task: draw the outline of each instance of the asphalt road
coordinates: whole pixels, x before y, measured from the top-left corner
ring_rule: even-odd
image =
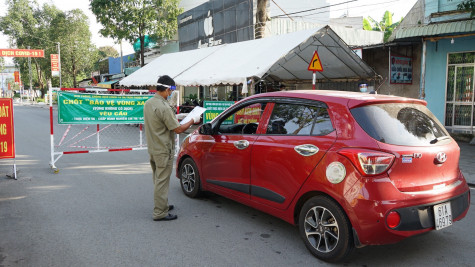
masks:
[[[4,159],[0,161],[0,266],[300,266],[331,265],[315,259],[306,249],[298,234],[297,228],[269,215],[215,195],[196,200],[185,197],[176,178],[172,178],[169,197],[171,204],[175,205],[179,220],[168,222],[152,222],[152,179],[146,151],[142,151],[65,155],[56,164],[60,172],[55,175],[49,166],[49,112],[47,108],[24,106],[14,106],[17,155],[16,163],[19,170],[18,180],[9,179],[4,175],[11,173],[12,160]],[[472,198],[470,211],[465,219],[448,228],[408,239],[394,245],[374,246],[357,249],[353,255],[341,264],[349,266],[473,266],[475,259],[475,232],[473,228],[475,221],[474,198]]]

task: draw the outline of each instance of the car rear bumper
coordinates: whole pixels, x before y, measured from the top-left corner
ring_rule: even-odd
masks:
[[[401,218],[401,223],[395,228],[392,230],[401,231],[414,231],[427,229],[435,227],[434,212],[433,207],[438,204],[450,201],[450,204],[452,213],[453,221],[460,220],[462,215],[468,211],[469,205],[469,190],[463,194],[450,199],[433,203],[422,205],[402,208],[393,210],[400,214]]]
[[[427,232],[435,229],[435,223],[433,206],[442,203],[449,202],[452,210],[452,217],[454,222],[460,220],[466,216],[470,203],[470,191],[465,181],[462,176],[462,183],[450,190],[444,192],[420,195],[399,192],[390,182],[386,183],[379,183],[360,188],[361,191],[365,191],[366,198],[361,198],[352,202],[348,215],[352,224],[355,229],[359,242],[363,245],[378,245],[395,243],[405,238]],[[399,225],[393,229],[389,228],[386,223],[386,216],[392,211],[397,211],[401,217],[401,221]],[[389,194],[392,198],[386,198]],[[379,193],[384,192],[388,194]]]

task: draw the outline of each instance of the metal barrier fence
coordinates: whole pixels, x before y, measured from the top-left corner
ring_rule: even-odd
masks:
[[[129,96],[149,94],[150,90],[116,89],[84,88],[50,88],[49,93],[51,144],[51,158],[50,165],[56,174],[58,170],[55,164],[63,155],[70,154],[75,154],[105,152],[141,150],[147,149],[146,139],[144,137],[143,128],[143,124],[127,124],[123,123],[99,124],[62,124],[58,123],[58,108],[53,106],[53,92],[68,91],[74,92],[102,94],[125,94]]]

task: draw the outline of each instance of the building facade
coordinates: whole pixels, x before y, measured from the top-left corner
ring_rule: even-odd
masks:
[[[419,98],[426,100],[429,108],[450,132],[474,133],[475,119],[474,85],[475,61],[475,18],[470,18],[470,11],[457,10],[457,6],[464,1],[461,0],[419,0],[390,38],[392,42],[401,43],[405,42],[415,44],[420,44],[420,64],[420,75]]]

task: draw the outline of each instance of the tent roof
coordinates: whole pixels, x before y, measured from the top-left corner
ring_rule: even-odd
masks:
[[[173,78],[178,85],[188,86],[199,85],[234,84],[241,84],[247,78],[252,77],[263,78],[270,75],[281,80],[292,80],[296,79],[307,80],[312,79],[312,73],[307,69],[314,52],[317,51],[323,68],[323,72],[317,72],[317,79],[362,78],[374,78],[377,74],[353,52],[328,25],[319,29],[312,29],[260,39],[216,46],[193,50],[162,55],[147,65],[120,81],[120,85],[127,86],[144,86],[155,85],[159,76],[166,74]]]

